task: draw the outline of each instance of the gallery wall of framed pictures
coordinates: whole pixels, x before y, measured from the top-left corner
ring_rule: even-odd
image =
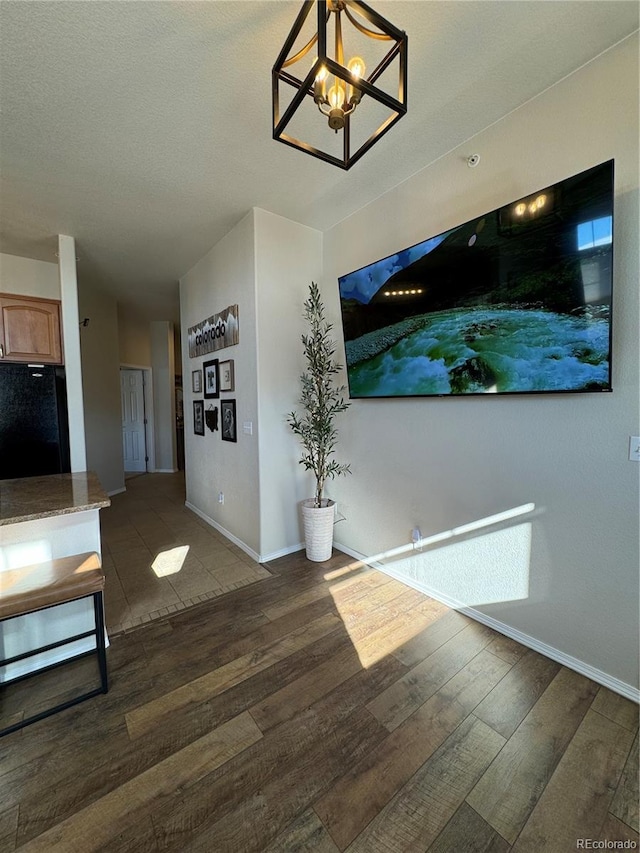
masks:
[[[220,396],[235,391],[235,371],[233,359],[210,359],[203,362],[201,366],[192,370],[192,394],[203,395],[204,399],[193,400],[194,424],[194,435],[205,436],[205,425],[211,433],[219,432],[222,441],[237,442],[237,423],[236,400]],[[219,401],[220,401],[219,418],[217,405],[206,401]]]
[[[200,364],[195,364],[191,374],[192,394],[205,399],[193,399],[193,430],[195,435],[204,436],[206,432],[205,427],[212,433],[219,433],[224,442],[237,442],[237,425],[236,400],[220,396],[235,392],[235,372],[233,359],[207,358],[209,354],[239,343],[238,305],[231,305],[220,312],[205,319],[188,329],[188,341],[189,355],[191,359],[206,357]]]

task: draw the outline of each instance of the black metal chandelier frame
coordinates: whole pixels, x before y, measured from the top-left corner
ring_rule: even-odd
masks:
[[[329,163],[347,170],[365,154],[407,111],[407,55],[408,41],[406,33],[396,27],[364,3],[357,0],[324,0],[305,0],[272,70],[273,138]],[[314,84],[322,68],[331,75],[343,81],[345,85],[359,91],[358,102],[365,94],[388,108],[391,113],[357,150],[353,151],[350,128],[351,112],[346,112],[344,116],[342,159],[286,133],[287,127],[306,96],[314,98]],[[336,3],[355,27],[368,37],[393,41],[392,46],[375,68],[366,78],[357,78],[345,67],[327,55],[327,26],[332,10],[328,6]],[[317,31],[308,43],[294,55],[289,55],[314,5],[317,7]],[[375,83],[397,57],[399,73],[397,99],[378,87]],[[305,78],[299,79],[287,69],[310,51],[317,43],[317,57]],[[279,86],[281,82],[298,89],[288,106],[280,113]],[[356,12],[380,31],[376,33],[361,26],[350,11]]]

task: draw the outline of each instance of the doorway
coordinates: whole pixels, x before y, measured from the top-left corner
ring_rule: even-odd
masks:
[[[120,373],[122,421],[123,455],[125,473],[143,473],[147,471],[148,456],[147,449],[146,432],[147,420],[145,414],[145,378],[143,369],[121,368]]]

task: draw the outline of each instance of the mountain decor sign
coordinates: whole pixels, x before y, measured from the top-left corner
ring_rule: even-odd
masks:
[[[233,305],[188,329],[189,358],[194,358],[239,343],[238,305]]]

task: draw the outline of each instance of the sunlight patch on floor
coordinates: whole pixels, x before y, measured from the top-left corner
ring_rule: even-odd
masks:
[[[182,568],[190,547],[186,545],[180,546],[160,552],[152,563],[152,568],[158,578],[178,573]]]
[[[324,580],[327,581],[335,580],[339,578],[345,579],[344,578],[357,572],[362,573],[363,569],[368,568],[366,563],[358,560],[343,567],[327,572],[324,576]]]
[[[432,598],[407,610],[394,605],[393,599],[383,603],[372,613],[358,613],[351,602],[339,595],[340,583],[330,586],[335,606],[342,619],[363,667],[367,667],[395,651],[441,617],[444,605],[457,609],[529,598],[529,582],[532,529],[531,521],[512,522],[534,512],[535,504],[528,503],[422,539],[418,542],[399,546],[366,559],[366,563],[355,561],[335,572],[326,573],[325,579],[346,578],[362,571],[363,565],[373,565],[400,581]],[[380,627],[364,633],[364,639],[360,639],[359,624],[369,619],[377,621]]]

